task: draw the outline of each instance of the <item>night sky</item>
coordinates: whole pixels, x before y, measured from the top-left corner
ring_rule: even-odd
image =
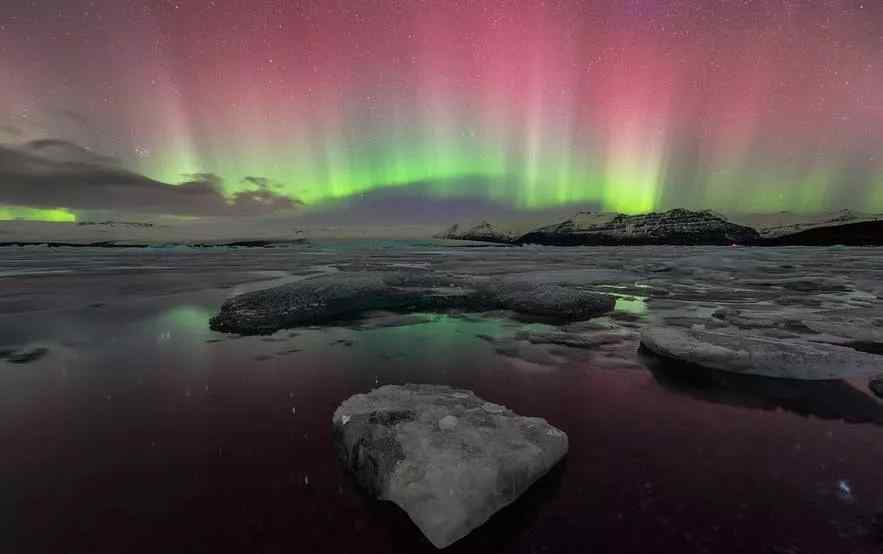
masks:
[[[587,205],[610,211],[639,212],[677,207],[709,208],[729,213],[786,210],[809,212],[846,208],[883,212],[883,2],[824,0],[625,0],[598,2],[418,1],[108,0],[0,1],[0,217],[65,218],[85,210],[193,215],[245,215],[304,210],[390,191],[417,191],[429,201],[490,203],[524,211]]]

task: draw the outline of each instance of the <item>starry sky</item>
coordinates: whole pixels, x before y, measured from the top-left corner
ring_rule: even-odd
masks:
[[[713,209],[727,213],[780,211],[814,212],[844,208],[883,212],[883,2],[868,0],[624,0],[609,1],[294,0],[4,0],[0,12],[0,218],[68,219],[92,210],[197,216],[297,213],[381,199],[395,207],[397,195],[407,195],[402,209],[412,209],[414,195],[443,207],[467,202],[525,212],[579,206],[632,213],[680,207]]]

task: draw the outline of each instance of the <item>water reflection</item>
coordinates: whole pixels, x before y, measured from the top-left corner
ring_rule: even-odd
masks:
[[[644,284],[636,283],[629,285],[603,285],[598,287],[599,291],[614,297],[616,300],[615,311],[623,312],[634,315],[643,315],[647,314],[648,310],[646,302],[648,293],[652,291],[652,287]]]
[[[206,323],[213,314],[212,310],[205,306],[193,305],[181,305],[172,307],[153,318],[146,320],[143,324],[145,332],[158,333],[158,342],[162,342],[184,337],[188,340],[205,337],[211,334]]]
[[[646,299],[640,297],[628,296],[612,295],[616,297],[616,303],[615,308],[617,311],[621,311],[632,314],[639,315],[643,315],[647,313]]]
[[[658,383],[672,392],[720,404],[764,410],[782,409],[805,416],[812,416],[829,420],[842,420],[853,423],[869,423],[883,425],[883,404],[843,380],[817,381],[805,381],[738,374],[706,369],[661,359],[642,351],[642,359]]]
[[[654,301],[646,318],[643,298],[659,296],[637,285],[610,288],[619,298],[615,315],[576,324],[512,320],[512,314],[373,314],[359,321],[281,331],[269,337],[241,337],[211,332],[207,321],[227,297],[355,263],[424,264],[430,260],[434,269],[503,272],[536,262],[536,254],[516,249],[387,249],[379,246],[368,256],[355,251],[338,256],[329,248],[186,253],[42,253],[24,265],[20,259],[0,260],[1,270],[84,268],[74,274],[3,278],[0,313],[0,349],[48,347],[48,354],[25,365],[0,360],[0,475],[9,475],[0,506],[10,525],[0,539],[0,552],[199,551],[422,552],[432,548],[400,509],[356,494],[351,477],[335,464],[329,421],[342,399],[384,383],[425,382],[469,388],[520,413],[541,416],[566,430],[572,442],[568,460],[450,552],[757,552],[761,551],[872,552],[880,545],[852,530],[861,515],[867,528],[883,494],[878,465],[883,456],[880,404],[845,383],[796,384],[729,376],[707,380],[650,364],[651,374],[635,358],[638,327],[659,314],[708,318],[714,306]],[[523,331],[581,336],[623,333],[621,341],[576,347],[526,341]],[[567,249],[568,263],[582,268],[586,254]],[[618,268],[623,256],[646,256],[637,250],[610,251]]]

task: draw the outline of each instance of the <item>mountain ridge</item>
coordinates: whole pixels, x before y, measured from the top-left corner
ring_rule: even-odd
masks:
[[[468,240],[512,244],[532,244],[561,246],[618,245],[742,245],[765,246],[806,245],[883,245],[883,215],[864,214],[845,209],[834,213],[805,216],[784,212],[769,215],[745,216],[738,222],[711,210],[692,210],[676,208],[668,211],[634,215],[606,212],[578,212],[571,217],[560,222],[539,226],[524,233],[516,234],[485,220],[471,227],[454,224],[433,237],[452,240]],[[762,224],[752,223],[752,217]]]

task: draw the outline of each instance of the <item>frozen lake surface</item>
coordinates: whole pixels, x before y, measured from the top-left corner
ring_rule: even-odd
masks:
[[[723,248],[719,247],[533,248],[478,247],[441,242],[326,241],[299,247],[271,249],[130,249],[0,248],[0,351],[39,352],[20,363],[0,361],[0,464],[2,478],[0,552],[429,552],[435,550],[398,508],[363,496],[335,460],[330,417],[341,400],[380,384],[435,383],[467,388],[520,414],[543,417],[570,435],[567,460],[516,502],[446,551],[455,552],[880,552],[883,542],[883,403],[868,392],[866,375],[813,383],[746,377],[702,379],[638,353],[640,330],[647,325],[721,329],[779,339],[847,343],[870,353],[883,323],[883,250],[876,248]],[[212,332],[207,322],[229,296],[328,272],[363,270],[433,270],[483,276],[523,274],[617,295],[617,311],[581,324],[528,320],[508,312],[408,314],[372,313],[361,319],[249,337]],[[563,335],[585,339],[589,347],[574,347]]]

